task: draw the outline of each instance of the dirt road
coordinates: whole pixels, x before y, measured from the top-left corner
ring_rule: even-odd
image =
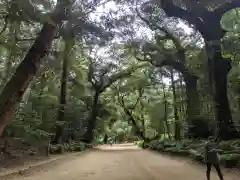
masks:
[[[102,146],[95,150],[90,151],[78,156],[75,155],[58,162],[54,162],[49,164],[44,168],[33,170],[27,173],[23,173],[14,177],[3,178],[6,180],[10,179],[13,180],[205,180],[205,171],[202,166],[183,160],[160,155],[146,150],[142,150],[130,144],[122,144],[124,145]],[[240,178],[236,174],[224,170],[225,180],[236,180]],[[212,174],[212,180],[216,180],[218,179],[214,171]]]

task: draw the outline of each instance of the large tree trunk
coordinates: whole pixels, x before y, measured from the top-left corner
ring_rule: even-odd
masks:
[[[57,120],[62,123],[64,122],[65,118],[65,108],[66,104],[67,86],[67,77],[68,73],[67,69],[68,63],[68,58],[64,58],[62,66],[61,84],[60,93],[59,102],[60,104],[58,112],[58,116]],[[59,143],[61,138],[63,134],[63,124],[57,124],[55,130],[55,136],[52,142],[53,144],[57,144]]]
[[[198,93],[197,88],[197,77],[193,75],[184,73],[184,78],[186,91],[187,105],[186,111],[187,121],[189,124],[196,116],[200,115],[200,105]]]
[[[144,105],[142,101],[140,100],[139,99],[140,111],[141,111],[140,114],[141,127],[142,131],[144,137],[146,137],[146,126],[144,114]],[[139,90],[139,94],[143,94],[144,90],[140,89],[142,90]]]
[[[187,123],[191,122],[190,120],[194,117],[200,114],[200,107],[199,98],[197,90],[197,77],[194,75],[189,73],[188,69],[187,68],[184,63],[171,60],[168,59],[168,60],[162,62],[161,64],[162,65],[157,67],[166,66],[164,65],[171,67],[182,74],[184,78],[184,80],[186,84],[186,88],[187,104],[186,110],[187,118]]]
[[[88,121],[87,128],[87,130],[85,134],[84,133],[83,141],[87,143],[91,143],[93,139],[93,133],[96,123],[99,111],[99,102],[100,94],[97,90],[93,98],[92,110],[91,115]]]
[[[108,135],[106,133],[104,136],[103,142],[104,144],[108,144]]]
[[[144,130],[143,132],[138,126],[135,120],[132,115],[128,114],[129,118],[129,120],[133,126],[134,129],[136,134],[143,140],[146,141],[147,139],[144,134]]]
[[[65,45],[63,61],[62,65],[61,84],[59,102],[60,104],[58,112],[58,116],[57,120],[61,123],[59,125],[57,122],[56,126],[55,131],[55,136],[52,142],[54,144],[59,144],[61,139],[63,135],[64,124],[65,118],[65,109],[67,102],[67,88],[68,70],[68,65],[70,52],[73,46],[73,37],[69,36],[71,37],[64,37],[64,41]]]
[[[172,69],[170,70],[171,84],[171,85],[173,97],[173,103],[172,101],[173,105],[174,114],[175,124],[175,140],[180,140],[181,138],[181,127],[178,114],[178,109],[176,103],[176,88],[174,78],[174,73]]]
[[[208,54],[209,58],[210,69],[212,70],[213,78],[214,90],[213,94],[215,103],[215,118],[219,125],[219,130],[218,135],[220,139],[232,139],[238,135],[236,128],[233,123],[227,95],[227,75],[231,67],[230,61],[228,59],[227,61],[222,57],[221,48],[220,42],[226,31],[222,29],[221,23],[221,19],[224,13],[235,8],[239,7],[240,3],[235,0],[230,3],[226,3],[218,8],[217,8],[212,12],[205,13],[205,8],[206,7],[202,7],[200,3],[198,4],[195,3],[194,6],[190,5],[190,10],[191,8],[195,9],[191,11],[182,9],[181,7],[176,6],[172,0],[166,0],[162,1],[153,1],[162,7],[168,16],[174,16],[186,20],[189,24],[193,24],[202,35],[205,40],[207,45],[210,43],[214,43],[214,41],[218,41],[218,45],[211,46],[210,48],[212,54]],[[204,9],[202,12],[201,8]]]
[[[170,128],[168,122],[168,110],[167,112],[168,107],[168,103],[166,95],[165,86],[165,84],[164,84],[162,75],[160,75],[161,79],[161,82],[163,91],[164,107],[164,120],[166,128],[167,134],[169,139],[172,139],[170,131]],[[164,135],[165,137],[165,133],[164,131]]]
[[[128,122],[130,122],[134,130],[135,134],[141,138],[142,140],[146,141],[150,140],[149,139],[145,137],[145,135],[144,131],[140,130],[142,129],[140,128],[135,120],[134,116],[133,118],[132,110],[134,109],[130,110],[128,108],[127,109],[123,103],[123,108],[125,113],[126,113],[128,120]],[[140,94],[139,98],[141,96]]]
[[[2,82],[3,86],[7,81],[11,73],[13,60],[15,59],[16,53],[16,48],[17,44],[16,46],[17,29],[20,25],[16,22],[12,22],[14,23],[10,24],[9,31],[8,37],[9,36],[11,37],[9,42],[9,46],[11,47],[8,53],[8,57],[5,62],[4,66],[5,72],[4,70],[3,84]]]
[[[23,95],[29,84],[32,80],[40,66],[41,60],[46,54],[48,50],[51,46],[53,40],[57,29],[57,27],[65,16],[65,12],[63,8],[62,9],[62,4],[59,3],[56,8],[56,9],[51,18],[52,22],[45,23],[36,40],[28,52],[24,59],[17,68],[14,74],[5,86],[2,91],[0,95],[0,135],[2,135],[6,123],[10,121],[13,115],[15,108],[21,100]]]
[[[180,102],[181,102],[179,106],[180,119],[183,123],[186,119],[186,92],[185,88],[186,89],[183,77],[183,76],[179,71],[178,75],[180,78],[179,82],[180,88]]]
[[[231,60],[225,59],[222,56],[221,51],[221,47],[219,46],[214,46],[213,49],[213,55],[211,59],[208,60],[212,61],[211,66],[211,70],[213,70],[214,88],[214,97],[215,113],[215,117],[218,123],[218,135],[220,139],[225,140],[229,140],[234,138],[238,136],[238,133],[234,124],[232,120],[232,118],[227,92],[227,84],[228,86],[227,77],[228,73],[231,69]]]

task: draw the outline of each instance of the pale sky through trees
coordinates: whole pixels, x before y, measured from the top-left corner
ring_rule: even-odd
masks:
[[[103,5],[98,7],[95,12],[90,14],[90,19],[94,21],[101,21],[100,18],[100,16],[104,14],[108,14],[111,10],[116,11],[118,10],[118,6],[113,2],[111,1]],[[152,31],[149,28],[145,27],[141,26],[143,27],[137,27],[138,31],[136,31],[136,37],[134,38],[138,38],[151,39],[152,35]],[[181,28],[184,29],[185,33],[189,35],[193,32],[193,29],[189,27],[183,22],[180,21],[178,25],[177,24],[177,28]],[[168,78],[163,78],[163,80],[166,85],[170,85],[170,79]],[[98,54],[101,55],[105,54],[106,49],[101,49]],[[174,77],[174,79],[177,79],[177,77]],[[128,8],[127,6],[126,8]],[[127,12],[127,9],[126,10]],[[118,42],[118,39],[117,40]]]
[[[108,14],[112,9],[112,11],[116,11],[120,9],[120,6],[123,11],[122,5],[116,5],[115,2],[111,1],[109,1],[109,2],[96,8],[96,10],[89,15],[91,21],[92,19],[93,23],[94,21],[101,22],[101,21],[100,17],[105,14]],[[137,30],[134,38],[145,39],[151,39],[151,38],[153,34],[151,30],[147,27],[137,25],[133,24],[134,28],[136,25]],[[179,24],[175,27],[178,28],[184,29],[185,34],[189,35],[193,33],[193,29],[191,28],[183,22],[179,21]],[[109,56],[107,52],[108,51],[107,47],[99,49],[97,55],[108,58]],[[170,84],[170,80],[168,78],[164,78],[164,83],[168,84],[168,85]],[[124,14],[124,12],[121,12],[120,10],[116,16],[117,17]],[[129,7],[125,6],[127,8],[123,10],[125,11],[126,12],[129,12]],[[121,40],[117,38],[116,38],[113,40],[117,42],[119,41],[120,43]],[[57,0],[52,0],[56,5]]]
[[[102,14],[106,14],[111,10],[117,11],[118,10],[118,6],[112,1],[111,1],[107,3],[98,7],[94,13],[91,13],[90,16],[91,19],[94,20],[100,21],[100,18],[99,18]],[[137,37],[148,36],[150,33],[151,35],[151,30],[149,28],[145,28],[143,27],[137,31],[136,37],[137,35]],[[187,25],[180,21],[176,28],[182,28],[184,29],[186,34],[191,34],[193,30],[191,30],[193,29],[187,26]],[[127,9],[127,6],[126,7]]]

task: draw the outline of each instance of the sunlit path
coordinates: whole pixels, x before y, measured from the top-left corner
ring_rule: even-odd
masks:
[[[112,151],[117,150],[129,150],[133,149],[136,150],[140,149],[136,146],[133,146],[135,145],[131,143],[127,143],[125,144],[121,144],[105,145],[99,146],[95,149],[104,150],[110,150]]]

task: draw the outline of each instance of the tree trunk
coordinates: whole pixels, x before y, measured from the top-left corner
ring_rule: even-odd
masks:
[[[238,133],[234,124],[232,120],[232,118],[227,92],[227,84],[228,86],[227,77],[228,73],[231,69],[231,60],[225,59],[222,56],[221,51],[221,47],[217,46],[213,46],[213,55],[211,59],[208,59],[212,61],[211,65],[211,70],[213,70],[214,87],[215,115],[216,120],[218,123],[218,137],[223,140],[229,140],[237,137]]]
[[[32,80],[40,66],[41,60],[46,54],[48,50],[51,46],[53,40],[57,29],[57,25],[61,24],[62,19],[65,17],[65,12],[62,6],[59,2],[56,9],[51,18],[52,22],[45,23],[36,40],[28,52],[24,59],[16,69],[14,74],[5,86],[2,91],[0,95],[0,134],[1,136],[3,131],[6,123],[10,121],[13,115],[14,110],[17,105],[21,100],[23,95],[29,84]]]
[[[166,127],[166,131],[168,132],[166,132],[168,136],[168,137],[171,141],[172,137],[170,131],[169,125],[168,122],[167,114],[168,114],[167,110],[168,106],[168,101],[166,100],[166,96],[164,91],[164,120]],[[164,134],[165,136],[165,133]]]
[[[16,56],[16,43],[17,31],[20,27],[19,23],[17,22],[11,22],[9,29],[9,33],[8,36],[10,37],[10,41],[8,42],[11,48],[10,49],[8,53],[8,57],[5,62],[4,67],[4,75],[0,89],[1,90],[7,82],[9,77],[11,74],[12,67],[12,63]],[[2,151],[2,152],[6,153],[7,151],[8,137],[7,133],[5,138],[4,136],[4,132],[2,132],[2,136],[4,139],[4,145]],[[0,135],[1,137],[1,133]]]
[[[93,130],[94,130],[98,115],[99,111],[99,102],[100,94],[97,90],[93,98],[93,102],[91,115],[88,121],[87,130],[85,134],[84,133],[83,141],[87,143],[91,143],[93,139]]]
[[[144,114],[144,105],[142,101],[140,100],[139,99],[140,111],[141,109],[140,115],[141,125],[144,138],[146,135],[146,126]],[[141,93],[139,90],[139,94],[141,94],[142,93],[143,95],[143,89]]]
[[[135,120],[132,115],[128,115],[129,117],[129,119],[133,126],[137,135],[143,140],[145,141],[147,138],[145,138],[143,130],[142,132],[141,130],[138,126]]]
[[[178,73],[178,75],[180,78],[179,83],[180,81],[180,96],[181,102],[179,106],[179,110],[181,117],[182,118],[180,118],[183,123],[186,119],[186,98],[185,98],[187,93],[185,93],[185,89],[186,89],[184,84],[183,81],[184,83],[183,77],[181,73]]]
[[[106,133],[104,136],[103,142],[104,144],[108,144],[108,135]]]
[[[144,130],[143,132],[141,129],[142,128],[139,128],[135,120],[135,119],[132,114],[132,111],[130,111],[124,106],[123,108],[125,113],[126,113],[128,119],[128,123],[129,122],[132,124],[134,131],[138,137],[139,136],[142,140],[146,141],[148,140],[145,136]]]
[[[191,122],[196,116],[200,115],[200,105],[198,93],[197,88],[197,77],[193,75],[189,74],[184,74],[184,79],[186,86],[186,90],[187,106],[186,113],[187,119],[187,123],[191,123]]]
[[[176,140],[180,140],[181,138],[181,129],[179,120],[178,111],[176,103],[176,88],[174,78],[174,73],[172,69],[170,70],[171,80],[171,84],[173,96],[173,105],[174,111],[175,127],[175,138]]]
[[[58,118],[57,118],[60,123],[59,125],[57,122],[55,132],[55,136],[52,142],[54,144],[59,144],[61,139],[63,135],[64,123],[65,119],[65,109],[67,102],[67,86],[68,74],[68,70],[69,58],[70,52],[73,46],[73,41],[72,36],[68,37],[64,37],[64,41],[65,45],[63,61],[62,65],[61,84],[59,102],[60,104],[58,112]]]
[[[184,78],[186,85],[186,90],[187,102],[186,113],[188,117],[187,118],[188,121],[187,122],[193,117],[199,115],[200,111],[200,106],[198,94],[197,89],[197,77],[189,73],[188,69],[187,68],[184,63],[182,63],[175,61],[171,60],[167,60],[162,63],[161,66],[167,65],[176,70],[179,72],[181,72]],[[183,59],[183,55],[182,56],[181,54],[182,58]],[[181,60],[184,62],[185,60]],[[195,102],[194,100],[196,100],[196,104]]]
[[[226,30],[222,29],[221,22],[222,16],[225,12],[235,8],[239,5],[235,2],[227,3],[221,7],[216,9],[212,12],[205,13],[204,11],[200,12],[191,11],[185,10],[175,5],[173,1],[165,0],[166,1],[156,1],[157,5],[161,2],[160,5],[168,16],[174,16],[186,20],[189,24],[193,24],[196,28],[202,35],[205,40],[206,44],[212,43],[211,47],[208,48],[211,50],[211,54],[208,53],[210,69],[212,72],[212,79],[215,81],[211,84],[214,84],[214,92],[213,92],[215,107],[214,114],[219,126],[218,135],[220,139],[231,139],[239,135],[232,120],[231,110],[230,112],[229,102],[227,94],[227,75],[231,68],[230,60],[226,60],[222,57],[221,48],[221,40],[225,34]],[[218,43],[214,45],[214,41],[218,41]]]
[[[161,81],[163,92],[164,106],[164,120],[166,127],[167,134],[169,139],[172,139],[172,136],[171,135],[169,126],[168,121],[168,113],[167,111],[168,107],[168,103],[165,90],[165,85],[163,81],[162,74],[161,77]],[[165,137],[165,133],[164,131],[164,135]]]
[[[21,27],[20,26],[17,22],[12,22],[10,25],[9,30],[9,34],[7,35],[11,37],[8,43],[9,43],[10,48],[11,47],[8,53],[8,57],[5,62],[4,67],[5,70],[4,71],[3,84],[2,82],[3,86],[6,82],[7,84],[8,79],[11,74],[12,67],[12,63],[16,56],[16,40],[17,32],[17,28]]]

